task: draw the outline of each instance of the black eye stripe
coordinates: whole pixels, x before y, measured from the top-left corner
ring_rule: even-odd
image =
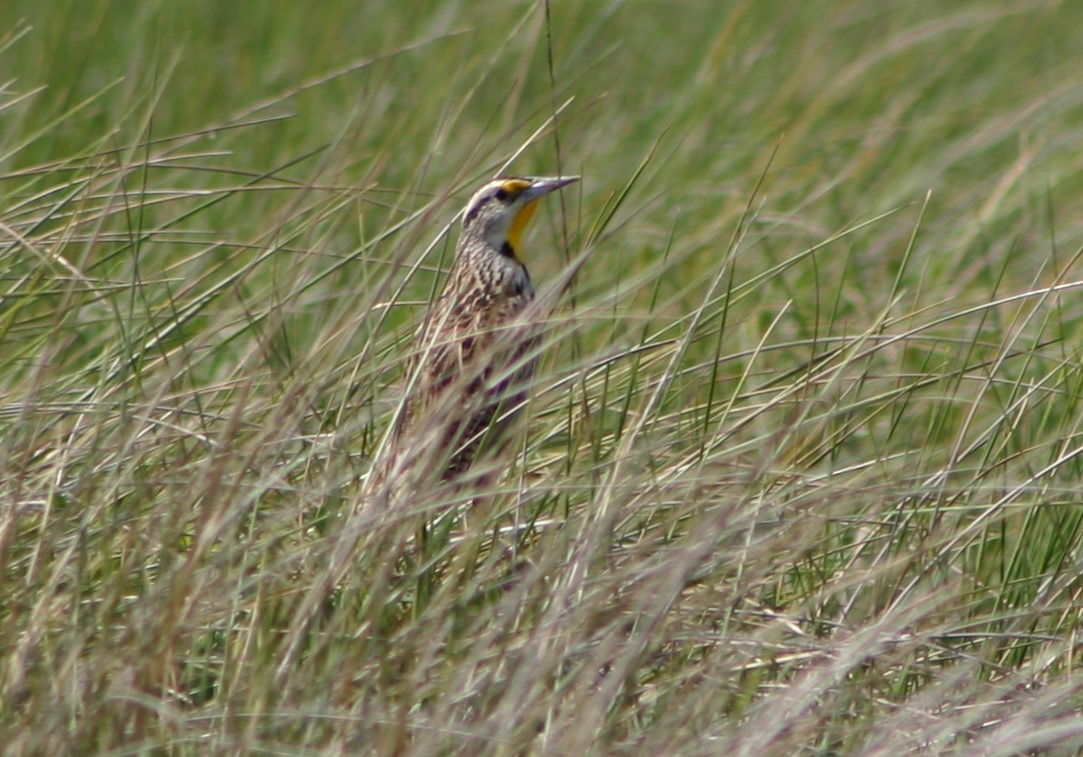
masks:
[[[469,209],[464,218],[463,227],[469,226],[485,206],[494,199],[505,203],[513,195],[503,187],[499,187],[492,194],[482,197],[474,206]]]
[[[469,210],[464,218],[463,224],[464,228],[470,225],[480,212],[483,207],[490,201],[490,197],[485,197],[478,202]]]

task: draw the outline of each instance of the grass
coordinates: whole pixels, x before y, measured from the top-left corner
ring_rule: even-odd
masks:
[[[276,752],[785,754],[1072,753],[1083,747],[1080,657],[1083,270],[1080,10],[1070,3],[608,3],[493,4],[473,10],[451,3],[16,2],[0,34],[0,581],[0,726],[10,753]],[[454,215],[477,183],[508,164],[516,173],[583,173],[584,180],[540,214],[526,256],[534,277],[557,301],[521,451],[495,493],[420,491],[406,510],[359,517],[356,495],[395,409],[409,335],[451,260]]]

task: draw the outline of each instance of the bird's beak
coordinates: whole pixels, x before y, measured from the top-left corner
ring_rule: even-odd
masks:
[[[580,176],[569,176],[567,177],[531,177],[523,179],[530,182],[526,188],[521,190],[516,200],[518,210],[512,220],[507,233],[507,241],[513,251],[518,250],[526,228],[538,207],[537,199],[558,189],[579,180]]]
[[[520,197],[528,201],[536,199],[579,180],[580,176],[567,176],[565,177],[531,177],[529,180],[531,183],[529,187],[522,191]]]

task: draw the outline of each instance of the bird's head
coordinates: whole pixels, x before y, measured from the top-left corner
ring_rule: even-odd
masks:
[[[536,210],[538,198],[578,180],[578,176],[563,177],[505,177],[494,179],[485,185],[471,198],[464,211],[463,220],[463,233],[478,237],[503,254],[516,258],[524,232]]]

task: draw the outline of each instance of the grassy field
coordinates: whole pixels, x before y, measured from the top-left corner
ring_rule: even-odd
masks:
[[[1083,363],[1083,6],[1065,1],[858,2],[390,2],[8,0],[0,32],[0,726],[6,753],[734,754],[1071,754],[1083,748]],[[520,449],[496,492],[417,490],[409,508],[359,518],[355,500],[401,395],[402,356],[453,252],[455,215],[477,184],[499,171],[584,176],[540,213],[524,256],[538,285],[558,300]]]

